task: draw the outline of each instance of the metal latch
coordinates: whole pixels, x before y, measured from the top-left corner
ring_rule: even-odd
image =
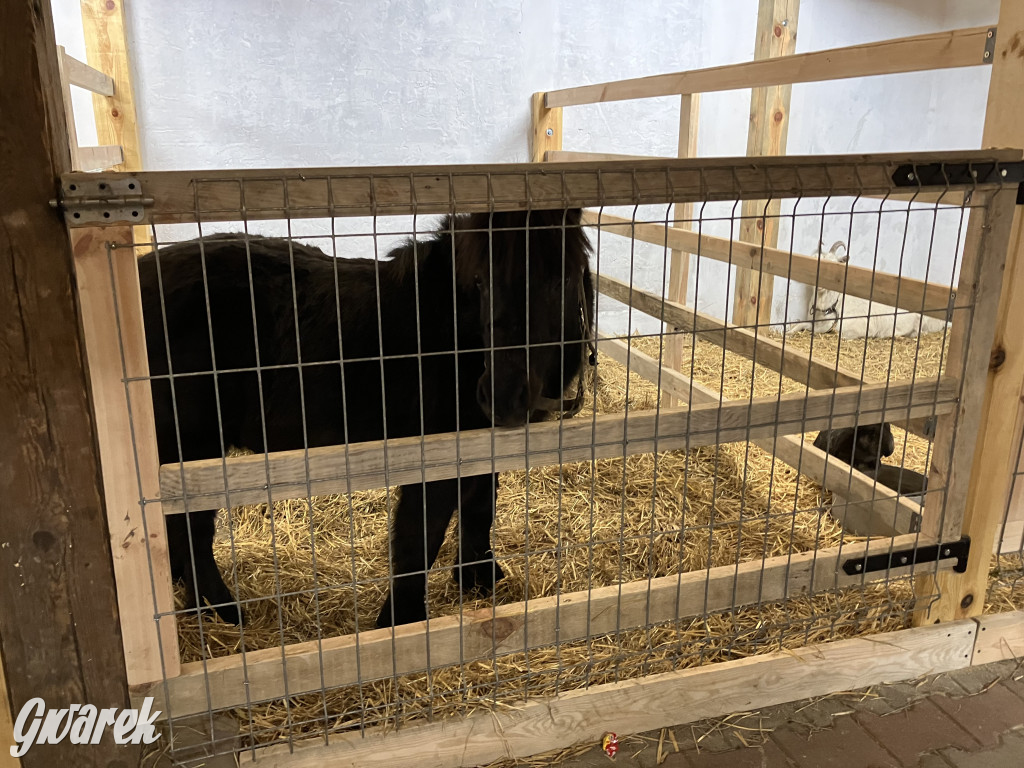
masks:
[[[994,58],[997,27],[992,27],[987,30],[986,39],[983,55],[983,63],[988,64],[992,64]]]
[[[62,184],[62,195],[60,200],[51,201],[51,205],[62,209],[67,223],[72,227],[87,224],[139,223],[144,220],[145,208],[153,203],[152,198],[143,197],[141,183],[134,177],[119,176],[115,179],[103,178],[84,180],[80,179]]]
[[[845,561],[842,566],[843,571],[849,575],[876,573],[925,563],[933,563],[950,560],[955,560],[954,572],[965,573],[970,547],[970,538],[964,535],[960,540],[941,544],[905,548],[863,557],[851,558]]]

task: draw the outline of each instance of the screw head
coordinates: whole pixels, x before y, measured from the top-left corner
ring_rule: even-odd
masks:
[[[993,32],[992,30],[988,30],[987,33],[987,38],[991,39],[993,36]]]
[[[553,130],[552,128],[548,128],[546,131],[546,135],[549,136],[553,136]]]
[[[863,570],[863,565],[859,563],[855,565],[855,569],[858,573],[859,572]]]
[[[916,177],[914,173],[913,172],[909,173],[908,173],[907,177],[909,181],[914,181]]]
[[[983,57],[986,59],[990,58],[991,54],[991,52],[987,51],[985,51]]]
[[[1008,173],[1006,169],[1002,169],[1000,173],[1001,177],[1005,177],[1009,174]]]

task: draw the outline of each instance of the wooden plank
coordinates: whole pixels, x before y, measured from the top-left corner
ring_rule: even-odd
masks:
[[[558,108],[547,108],[544,104],[543,93],[536,93],[532,95],[531,127],[529,147],[531,162],[543,162],[547,152],[560,150],[562,146],[562,110]]]
[[[145,207],[146,222],[167,223],[187,221],[233,221],[281,218],[448,213],[452,210],[474,211],[648,204],[795,196],[808,197],[894,191],[893,176],[898,167],[908,163],[1019,162],[1022,150],[988,150],[975,152],[894,153],[882,156],[853,155],[768,158],[715,158],[589,162],[335,168],[204,170],[130,173],[130,177],[140,183],[141,193],[153,201]],[[127,175],[110,173],[74,174],[64,175],[62,183],[121,182]],[[982,191],[995,185],[979,183],[975,189]]]
[[[19,758],[13,756],[6,747],[16,743],[13,737],[14,727],[14,720],[5,675],[2,655],[0,655],[0,768],[21,768],[21,762]]]
[[[994,540],[994,552],[998,554],[1024,554],[1024,521],[1005,521],[997,530]]]
[[[125,708],[128,695],[88,381],[77,315],[72,255],[66,228],[49,203],[70,160],[50,3],[31,0],[0,3],[0,45],[4,63],[0,70],[0,133],[4,170],[0,175],[0,361],[0,549],[0,649],[12,711],[18,713],[28,700],[40,696],[53,709],[87,703],[99,708]],[[66,738],[58,744],[35,745],[21,760],[23,768],[70,766],[89,768],[139,764],[139,746],[115,744],[110,728],[98,745],[78,745]]]
[[[115,91],[113,79],[102,72],[82,62],[66,53],[62,45],[60,52],[70,85],[81,87],[94,93],[106,96],[113,96]]]
[[[698,148],[699,116],[699,94],[682,94],[680,101],[680,114],[677,155],[681,158],[692,158],[697,156]],[[679,249],[672,249],[670,253],[670,264],[666,294],[670,300],[685,305],[689,281],[690,253]],[[680,369],[682,361],[682,339],[679,335],[668,336],[664,359],[667,367],[676,372]],[[684,221],[683,228],[688,229],[693,227],[685,221],[692,219],[694,215],[693,202],[674,205],[673,215],[675,219]],[[676,403],[672,395],[667,393],[662,396],[662,407],[674,407]]]
[[[80,4],[88,63],[95,68],[110,74],[114,84],[114,92],[107,95],[93,94],[93,108],[99,144],[122,147],[122,160],[116,170],[128,172],[140,171],[144,168],[132,77],[132,69],[126,34],[125,0],[80,0]],[[150,243],[150,229],[144,225],[133,228],[136,244]]]
[[[119,146],[90,146],[90,147],[78,147],[79,169],[84,171],[108,169],[123,162],[123,148]]]
[[[784,57],[697,70],[630,79],[556,90],[547,92],[545,102],[548,107],[558,107],[691,93],[705,93],[737,89],[834,80],[988,64],[983,55],[989,27],[976,27],[887,40]],[[996,40],[1008,40],[1004,32]]]
[[[949,306],[958,307],[966,306],[964,302],[957,304],[955,287],[830,261],[754,243],[702,234],[676,227],[667,227],[662,223],[646,223],[587,209],[583,215],[584,223],[595,226],[599,223],[602,230],[661,246],[688,250],[703,257],[749,269],[757,268],[764,272],[788,278],[797,282],[841,292],[915,312],[947,319]]]
[[[982,616],[977,619],[978,627],[977,640],[975,644],[972,665],[977,665],[1009,659],[1018,660],[1024,657],[1024,611],[1016,611],[1006,613]]]
[[[174,611],[165,525],[159,502],[138,503],[140,499],[159,496],[158,453],[146,348],[138,274],[131,246],[131,227],[124,227],[73,231],[73,245],[83,331],[94,403],[94,411],[119,608],[123,621],[122,635],[129,686],[149,682],[177,674],[179,662],[175,617],[171,615],[154,622],[154,614]],[[125,387],[124,378],[141,378]],[[109,246],[123,246],[112,251]]]
[[[93,68],[109,74],[115,89],[111,94],[94,94],[93,101],[99,144],[121,146],[125,154],[121,171],[137,171],[143,168],[129,54],[127,43],[124,0],[80,0],[88,63]]]
[[[788,133],[791,84],[776,85],[752,88],[747,143],[747,156],[785,155]],[[800,0],[759,0],[754,60],[764,60],[793,55],[795,50]],[[774,279],[771,273],[760,271],[756,265],[750,268],[738,266],[735,273],[733,312],[733,323],[742,326],[769,325],[771,321]],[[744,200],[741,206],[740,240],[774,248],[778,240],[778,219],[782,201],[772,198],[768,200]]]
[[[469,662],[703,614],[759,602],[770,602],[832,588],[861,584],[871,577],[843,573],[841,562],[887,551],[894,546],[915,546],[915,536],[881,540],[754,561],[530,600],[455,615],[389,628],[287,646],[284,651],[274,648],[185,664],[179,677],[158,684],[133,688],[133,697],[153,696],[167,706],[155,705],[175,718],[308,692],[363,682]],[[911,572],[905,567],[890,572],[889,579]],[[941,566],[952,567],[956,560],[947,560]]]
[[[67,57],[63,46],[58,46],[58,69],[62,98],[71,161],[70,168],[77,171],[82,170],[80,161],[76,126],[74,116],[72,98],[70,88],[70,79],[66,64]]]
[[[652,293],[631,287],[622,281],[605,275],[598,275],[596,286],[599,292],[630,305],[642,312],[685,331],[696,334],[704,339],[815,389],[828,389],[838,386],[855,386],[862,381],[856,373],[837,363],[827,364],[812,357],[804,351],[787,346],[755,331],[724,324],[710,316],[664,300]],[[917,435],[930,439],[929,417],[895,419],[893,423]]]
[[[843,499],[847,503],[835,504],[831,511],[843,524],[845,529],[857,535],[890,536],[908,533],[919,529],[921,510],[920,505],[897,494],[885,486],[795,435],[784,435],[750,441]],[[621,340],[605,337],[598,340],[598,349],[633,372],[658,385],[662,390],[671,392],[681,403],[702,404],[724,402],[720,393],[675,371],[660,366],[656,360],[632,348]]]
[[[988,224],[1010,232],[987,231],[980,246],[995,251],[1009,250],[992,257],[993,264],[984,265],[990,275],[983,274],[977,290],[985,310],[995,308],[994,333],[990,336],[988,328],[973,334],[969,344],[974,370],[987,370],[987,378],[972,395],[983,400],[981,409],[972,404],[969,417],[980,420],[975,440],[969,446],[958,442],[957,451],[974,448],[973,463],[964,505],[963,530],[974,541],[985,542],[982,554],[969,558],[965,574],[937,577],[937,584],[921,584],[921,593],[938,586],[940,597],[915,616],[916,622],[947,621],[979,615],[983,609],[989,565],[988,542],[993,541],[1008,502],[1016,456],[1016,425],[1021,424],[1020,399],[1024,377],[1024,345],[1020,344],[1019,325],[1024,312],[1024,219],[1019,208],[1000,212],[1002,218]],[[1024,103],[1018,98],[1024,85],[1024,60],[1017,54],[1024,31],[1024,4],[1011,0],[1002,0],[990,79],[982,146],[1011,146],[1024,144]],[[966,244],[978,248],[979,234],[970,231],[983,217],[972,212]],[[950,342],[950,364],[965,353]],[[1005,268],[999,270],[1005,252]]]
[[[941,627],[929,627],[886,633],[883,641],[871,636],[825,643],[593,687],[505,709],[398,729],[390,728],[361,733],[330,735],[327,745],[320,738],[290,751],[289,744],[240,755],[241,765],[254,764],[262,768],[369,768],[421,764],[439,768],[482,765],[502,759],[514,760],[574,744],[598,743],[606,731],[626,735],[778,704],[959,669],[970,664],[976,627],[972,620]]]
[[[284,499],[368,489],[562,463],[680,449],[773,436],[829,427],[836,428],[862,422],[924,416],[953,409],[952,393],[960,390],[957,380],[927,380],[922,379],[912,384],[861,385],[805,395],[798,393],[731,403],[621,414],[606,414],[587,420],[540,423],[521,428],[487,429],[352,444],[162,465],[159,475],[164,514],[225,507],[229,498],[232,506],[266,502],[268,497]]]
[[[661,156],[595,152],[560,150],[547,150],[544,158],[548,162],[574,162],[597,161],[635,160],[674,159],[670,156]],[[688,98],[684,93],[683,98]]]
[[[596,287],[599,292],[627,304],[640,311],[733,352],[815,389],[829,389],[837,386],[850,387],[863,383],[857,374],[841,366],[822,363],[790,345],[785,347],[767,336],[754,331],[725,324],[706,314],[666,300],[650,292],[633,287],[622,281],[604,274],[596,275]]]

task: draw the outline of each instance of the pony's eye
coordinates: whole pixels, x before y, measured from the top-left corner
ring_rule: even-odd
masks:
[[[480,275],[477,273],[474,277],[475,284],[477,289],[481,289],[483,285],[483,281]]]

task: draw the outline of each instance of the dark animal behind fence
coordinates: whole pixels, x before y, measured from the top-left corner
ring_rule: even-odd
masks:
[[[862,472],[873,471],[878,467],[881,459],[892,455],[895,449],[895,443],[889,423],[885,422],[880,424],[866,425],[829,430],[823,430],[815,437],[814,446],[842,460]]]
[[[433,236],[396,247],[386,260],[333,258],[299,242],[237,234],[217,235],[158,249],[139,260],[141,286],[161,464],[216,458],[234,446],[259,453],[497,426],[518,426],[571,407],[562,397],[583,368],[593,321],[594,295],[588,262],[590,250],[577,210],[469,214],[446,218]],[[491,552],[490,533],[497,491],[496,474],[402,486],[391,532],[392,589],[377,619],[379,627],[425,619],[426,570],[432,566],[454,509],[460,507],[460,543],[454,575],[465,589],[490,590],[503,575]],[[242,615],[213,558],[216,510],[167,517],[172,576],[185,581],[188,606],[208,601],[222,618],[236,624]]]

